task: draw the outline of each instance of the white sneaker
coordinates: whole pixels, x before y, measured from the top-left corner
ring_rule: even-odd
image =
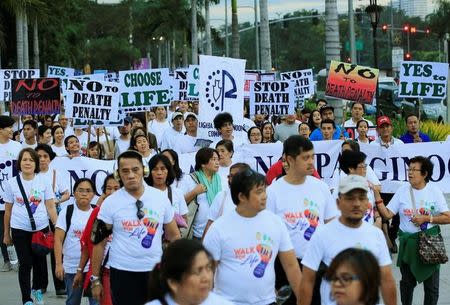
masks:
[[[31,298],[32,298],[34,302],[33,304],[36,305],[44,305],[43,296],[42,292],[39,288],[39,290],[32,290],[32,293]]]
[[[10,262],[6,262],[6,264],[5,262],[0,270],[0,272],[7,272],[11,270],[12,270],[12,264]]]
[[[25,303],[23,304],[25,305],[34,305],[33,302],[29,301]]]

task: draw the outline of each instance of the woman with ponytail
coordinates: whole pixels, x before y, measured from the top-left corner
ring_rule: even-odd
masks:
[[[214,263],[212,257],[199,241],[184,239],[179,239],[169,244],[163,253],[161,261],[152,271],[149,282],[149,302],[145,305],[232,305],[232,303],[211,292],[213,281],[213,269]]]

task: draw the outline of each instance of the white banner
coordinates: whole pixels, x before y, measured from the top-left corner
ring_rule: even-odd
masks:
[[[160,106],[158,105],[165,106],[170,104],[171,96],[171,80],[169,76],[169,69],[165,68],[160,69],[135,70],[123,71],[119,71],[119,79],[121,95],[121,107],[126,112],[136,112],[149,110],[153,107]]]
[[[252,85],[254,82],[259,80],[259,73],[257,72],[245,72],[244,95],[245,98],[250,98],[250,92]]]
[[[295,98],[293,82],[289,81],[279,81],[265,82],[257,81],[251,83],[250,100],[249,107],[251,116],[257,114],[280,115],[295,114]]]
[[[5,207],[3,198],[5,189],[5,182],[18,174],[16,167],[16,162],[18,161],[7,158],[0,158],[0,211],[4,211]]]
[[[401,63],[400,70],[400,88],[398,96],[408,98],[419,98],[442,99],[446,98],[447,90],[447,82],[449,70],[449,66],[448,63],[425,62],[411,61],[405,61]]]
[[[188,86],[189,88],[187,96],[192,98],[199,99],[199,84],[200,80],[199,71],[199,65],[189,65],[188,72]]]
[[[299,102],[299,107],[304,109],[304,100],[309,97],[313,95],[315,90],[313,78],[313,73],[312,69],[303,69],[305,70],[300,70],[280,73],[281,80],[290,80],[295,82],[295,93],[296,97]]]
[[[65,105],[65,109],[67,117],[85,120],[100,121],[106,122],[113,121],[117,121],[120,96],[118,84],[110,82],[74,79],[68,79],[67,89],[65,91],[67,97]]]
[[[52,66],[48,66],[47,73],[47,77],[70,78],[69,77],[75,76],[75,69],[66,67]]]
[[[242,125],[243,117],[243,99],[245,64],[245,60],[221,57],[209,56],[200,55],[200,91],[199,124],[198,137],[208,139],[216,139],[220,137],[219,133],[214,127],[212,122],[215,116],[222,112],[227,112],[233,115],[233,121],[235,125]]]
[[[40,69],[0,69],[0,101],[11,101],[11,79],[19,79],[40,78]]]

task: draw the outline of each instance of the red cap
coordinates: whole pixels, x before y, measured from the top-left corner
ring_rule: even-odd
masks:
[[[377,126],[380,127],[382,126],[380,125],[387,124],[392,125],[390,118],[386,116],[380,116],[379,118],[378,116],[377,122]]]

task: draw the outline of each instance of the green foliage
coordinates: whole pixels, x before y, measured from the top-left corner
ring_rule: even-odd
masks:
[[[109,37],[99,38],[90,41],[88,50],[92,64],[92,68],[97,69],[104,69],[117,71],[122,70],[126,70],[130,68],[130,64],[135,59],[140,58],[140,53],[138,49],[130,45],[126,39],[122,38]]]
[[[450,125],[448,124],[440,124],[436,122],[432,121],[426,121],[421,123],[421,131],[429,135],[432,141],[445,141],[448,135],[450,135]]]

